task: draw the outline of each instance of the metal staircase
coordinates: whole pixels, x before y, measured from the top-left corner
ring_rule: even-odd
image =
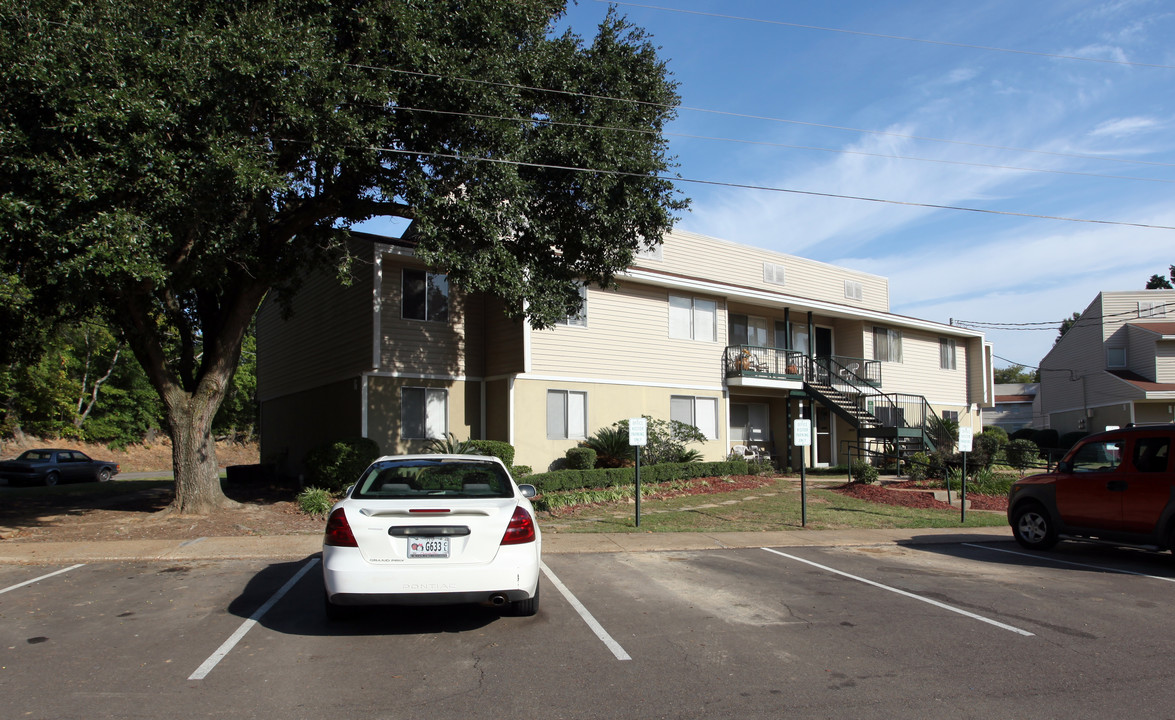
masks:
[[[859,437],[882,440],[893,444],[900,455],[905,456],[921,450],[930,451],[934,449],[928,430],[928,421],[935,413],[923,396],[883,392],[857,375],[854,368],[842,364],[833,357],[802,357],[802,378],[805,392],[820,402],[855,428]]]

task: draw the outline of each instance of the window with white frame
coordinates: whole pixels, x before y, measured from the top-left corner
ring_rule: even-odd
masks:
[[[445,438],[447,431],[447,391],[443,389],[416,387],[404,387],[401,392],[401,439],[434,439]]]
[[[669,337],[675,339],[689,339],[713,342],[717,340],[717,305],[716,301],[686,296],[669,295]]]
[[[1121,368],[1126,367],[1127,362],[1126,351],[1125,347],[1106,347],[1106,357],[1107,367],[1114,368]]]
[[[576,314],[570,315],[559,321],[555,324],[561,325],[587,327],[587,290],[586,286],[580,286],[579,291],[580,301],[579,310]]]
[[[768,346],[768,324],[766,318],[739,314],[731,314],[729,318],[728,336],[730,345],[747,345],[764,347]]]
[[[584,439],[586,435],[586,392],[562,390],[547,390],[547,439]]]
[[[940,338],[939,342],[940,348],[940,369],[953,370],[957,369],[956,358],[956,341],[952,338]]]
[[[448,322],[448,309],[449,289],[446,275],[433,273],[418,269],[404,268],[401,297],[402,317],[408,319],[441,322]]]
[[[846,299],[861,300],[863,299],[863,286],[859,281],[845,280],[844,283],[844,295]]]
[[[944,410],[941,414],[942,420],[952,421],[957,424],[959,420],[959,411]]]
[[[671,396],[670,419],[694,426],[709,440],[718,439],[718,399],[711,397]]]
[[[1151,301],[1138,301],[1138,318],[1161,317],[1166,317],[1166,305],[1163,303],[1158,303]]]
[[[901,331],[882,327],[873,327],[873,359],[886,362],[902,362],[902,336]]]
[[[778,285],[786,285],[786,274],[785,267],[781,264],[764,262],[763,265],[763,278],[766,283]]]

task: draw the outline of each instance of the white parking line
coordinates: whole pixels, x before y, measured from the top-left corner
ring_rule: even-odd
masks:
[[[586,608],[554,574],[545,563],[541,563],[541,569],[550,581],[560,592],[597,636],[609,649],[618,660],[630,660],[631,658],[627,653],[607,632]]]
[[[943,609],[1025,636],[1032,637],[1033,633],[942,603],[938,601],[885,585],[795,556],[771,548],[763,547],[765,551],[790,559],[875,587],[930,604]]]
[[[1046,560],[1054,563],[1063,564],[1109,572],[1132,575],[1169,582],[1175,582],[1175,578],[1152,575],[1144,573],[1121,569],[1075,562],[1039,554],[1033,554],[976,544],[961,543],[965,546],[1042,560]]]
[[[54,576],[59,575],[84,566],[86,564],[82,563],[71,566],[15,585],[0,589],[0,594],[3,594]]]
[[[288,581],[247,619],[193,674],[189,676],[188,680],[199,680],[205,678],[211,671],[235,646],[254,625],[318,562],[318,558],[312,558]]]

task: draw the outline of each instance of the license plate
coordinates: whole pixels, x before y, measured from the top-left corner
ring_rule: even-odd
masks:
[[[450,554],[450,537],[408,537],[408,550],[407,557],[412,558],[448,558]]]

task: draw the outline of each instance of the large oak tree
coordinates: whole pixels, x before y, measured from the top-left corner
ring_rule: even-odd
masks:
[[[591,40],[551,31],[564,6],[563,0],[88,0],[0,0],[0,270],[19,280],[24,306],[2,319],[96,311],[121,334],[163,400],[173,442],[177,511],[201,513],[228,504],[219,487],[211,422],[231,383],[245,331],[267,293],[287,298],[310,267],[346,267],[346,228],[376,215],[412,219],[420,256],[465,290],[494,292],[542,326],[575,310],[579,283],[609,283],[643,243],[656,242],[685,204],[664,175],[672,165],[662,131],[678,99],[666,68],[644,34],[611,12]]]

